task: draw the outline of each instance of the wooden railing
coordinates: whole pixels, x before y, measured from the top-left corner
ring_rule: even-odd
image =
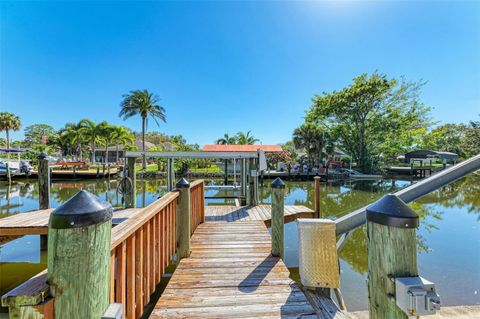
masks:
[[[110,289],[110,302],[122,303],[124,310],[125,318],[139,318],[143,313],[144,305],[148,303],[151,295],[160,281],[175,252],[176,226],[176,201],[179,192],[170,192],[150,205],[140,211],[135,215],[112,229]]]
[[[199,224],[205,222],[205,215],[204,192],[204,180],[196,180],[190,184],[190,203],[191,207],[190,230],[190,235],[192,235],[196,228]]]
[[[112,228],[111,238],[110,303],[122,303],[124,318],[141,318],[145,305],[150,301],[150,297],[161,280],[176,251],[176,229],[177,206],[180,194],[177,190],[168,193],[148,206],[139,210],[128,218],[129,219]],[[44,319],[53,318],[53,298],[49,297],[49,288],[46,282],[47,269],[42,274],[34,277],[3,296],[2,301],[3,305],[9,307],[9,311],[14,316],[21,312],[20,308],[32,307],[44,315]],[[199,224],[205,221],[204,206],[204,180],[198,180],[191,183],[190,190],[191,234]]]

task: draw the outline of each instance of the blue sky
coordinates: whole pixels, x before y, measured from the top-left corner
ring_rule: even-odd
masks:
[[[183,134],[189,142],[210,143],[225,132],[233,133],[250,130],[265,144],[283,142],[291,138],[292,130],[303,122],[304,111],[315,93],[340,89],[361,73],[378,70],[392,77],[405,76],[410,80],[427,80],[421,99],[433,108],[432,117],[441,122],[465,122],[478,117],[480,110],[480,1],[450,1],[294,2],[217,1],[207,2],[13,2],[1,1],[0,110],[18,113],[24,126],[36,123],[46,123],[58,128],[69,122],[85,118],[125,125],[135,130],[140,130],[140,119],[134,118],[124,122],[118,117],[120,97],[129,90],[146,88],[160,95],[169,119],[158,129],[168,134]],[[22,131],[14,134],[14,139],[24,136]],[[152,120],[148,128],[158,130]]]

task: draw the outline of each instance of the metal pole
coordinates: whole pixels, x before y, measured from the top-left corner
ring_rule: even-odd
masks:
[[[458,164],[442,171],[417,183],[403,189],[395,193],[393,193],[406,203],[408,203],[456,180],[470,173],[480,169],[480,154],[477,155]],[[361,226],[366,223],[366,210],[367,206],[361,208],[336,220],[336,232],[337,236],[352,230]]]

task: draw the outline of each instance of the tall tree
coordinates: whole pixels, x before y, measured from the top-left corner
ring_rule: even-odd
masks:
[[[475,155],[480,154],[480,121],[471,121],[468,127],[466,128],[465,133],[462,139],[461,146],[460,146],[466,157],[470,157]]]
[[[300,149],[304,149],[307,154],[308,159],[310,166],[314,166],[313,165],[316,159],[321,162],[325,147],[330,144],[329,137],[329,133],[326,128],[320,126],[316,124],[307,122],[303,124],[299,127],[294,130],[293,135],[293,142],[296,148]]]
[[[430,120],[428,117],[429,109],[420,101],[419,96],[423,82],[408,82],[403,79],[390,79],[385,75],[376,72],[370,75],[363,74],[353,79],[353,83],[342,90],[329,93],[325,92],[321,95],[317,95],[312,99],[313,105],[307,113],[307,121],[328,126],[344,150],[349,153],[362,171],[369,172],[381,161],[389,161],[405,151],[409,147],[419,142],[420,137],[425,133],[430,124]]]
[[[10,131],[17,131],[21,128],[21,123],[20,118],[16,115],[12,113],[6,112],[0,112],[0,131],[5,131],[6,133],[6,145],[8,150],[10,147],[10,134],[9,136]]]
[[[83,130],[87,139],[90,143],[91,147],[91,164],[95,163],[95,149],[98,141],[101,136],[102,133],[100,124],[96,124],[94,121],[87,119],[82,119],[80,122],[83,128]]]
[[[429,133],[425,134],[422,140],[421,148],[436,151],[441,151],[452,152],[456,153],[462,157],[466,155],[462,149],[461,144],[467,129],[466,125],[462,124],[445,124],[432,129]]]
[[[84,122],[80,121],[77,123],[66,123],[64,128],[60,129],[58,133],[59,133],[59,141],[62,147],[70,147],[74,144],[76,147],[76,153],[80,161],[83,161],[83,148],[84,144],[87,140],[86,135],[88,130]]]
[[[124,152],[128,144],[133,144],[135,139],[133,133],[129,131],[126,127],[122,126],[116,126],[113,132],[113,142],[115,143],[116,147],[116,162],[118,162],[119,158],[119,147],[120,145],[124,145]]]
[[[120,105],[121,109],[119,116],[125,120],[133,116],[140,115],[142,120],[142,151],[145,152],[145,133],[147,129],[147,125],[148,117],[152,117],[159,127],[159,120],[165,122],[166,120],[165,109],[158,104],[160,98],[154,94],[145,89],[146,90],[136,90],[132,91],[128,94],[123,95],[123,99]],[[143,160],[143,169],[146,169],[146,158],[144,153]]]
[[[115,138],[115,130],[116,128],[105,121],[103,121],[97,126],[99,126],[100,136],[101,138],[101,142],[105,148],[104,164],[108,164],[108,148],[112,143],[112,142]]]
[[[57,138],[57,133],[55,129],[51,126],[47,124],[33,124],[25,127],[24,132],[25,137],[24,141],[26,145],[31,146],[38,144],[45,144],[55,142],[56,136]]]
[[[246,145],[252,145],[260,141],[256,138],[252,135],[251,136],[251,131],[247,131],[246,133],[240,132],[237,133],[236,138],[237,144]]]
[[[224,145],[228,145],[237,144],[237,141],[236,136],[231,136],[227,133],[225,133],[223,137],[220,138],[215,141],[215,144]]]

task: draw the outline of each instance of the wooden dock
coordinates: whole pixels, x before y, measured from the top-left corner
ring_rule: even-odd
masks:
[[[198,226],[191,239],[191,254],[189,258],[182,259],[152,313],[151,318],[297,318],[318,318],[314,310],[297,284],[289,278],[289,271],[279,257],[271,257],[271,239],[265,224],[260,221],[244,221],[225,224],[224,222],[207,222]]]
[[[207,222],[212,221],[234,222],[241,221],[263,221],[268,226],[270,226],[271,218],[271,205],[244,206],[239,207],[231,205],[210,205],[205,207],[205,219]],[[284,218],[285,223],[291,222],[298,218],[312,218],[315,213],[313,210],[301,205],[285,205]]]
[[[99,272],[99,276],[108,276],[108,296],[102,297],[103,302],[122,304],[124,318],[132,319],[149,316],[156,318],[299,318],[341,319],[348,318],[327,295],[305,291],[289,277],[290,273],[281,258],[272,256],[272,240],[267,227],[271,219],[271,205],[248,207],[224,206],[204,206],[204,181],[194,181],[189,188],[190,198],[189,205],[185,209],[185,188],[171,192],[144,208],[133,208],[114,211],[113,223],[119,225],[111,229],[111,245],[104,254],[109,256],[110,272],[106,274]],[[66,294],[52,295],[48,285],[47,270],[2,296],[2,306],[8,306],[12,316],[32,308],[51,319],[53,310],[65,313],[60,300]],[[0,236],[19,236],[31,234],[48,235],[48,222],[52,209],[12,215],[0,221]],[[186,215],[189,221],[191,238],[187,237],[190,254],[181,259],[158,301],[154,299],[162,278],[167,278],[167,268],[186,242],[180,234]],[[285,206],[284,220],[289,221],[299,217],[311,217],[315,212],[303,206]],[[150,314],[147,309],[149,303],[156,304]],[[73,301],[62,305],[72,306]],[[48,258],[54,258],[49,251]],[[99,298],[96,291],[95,298]]]
[[[46,209],[44,210],[40,210],[24,213],[20,213],[0,219],[0,244],[1,244],[25,235],[47,235],[48,231],[48,223],[51,212],[55,209]],[[113,225],[117,225],[131,217],[131,216],[140,209],[134,208],[130,208],[128,209],[115,209],[113,215],[112,221]]]

